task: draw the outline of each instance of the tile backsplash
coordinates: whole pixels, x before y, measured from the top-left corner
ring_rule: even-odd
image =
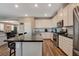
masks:
[[[73,35],[73,27],[67,27],[68,33],[69,34]]]

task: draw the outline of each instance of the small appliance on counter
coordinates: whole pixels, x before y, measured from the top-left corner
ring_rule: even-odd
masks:
[[[48,32],[47,28],[46,30],[45,28],[45,32]]]

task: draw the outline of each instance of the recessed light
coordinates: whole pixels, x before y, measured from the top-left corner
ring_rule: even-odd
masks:
[[[14,4],[15,8],[18,8],[20,6],[16,4],[15,6]]]
[[[53,5],[49,4],[47,5],[50,7]]]
[[[45,16],[47,16],[46,12],[44,15]]]
[[[25,16],[28,16],[26,13]]]
[[[38,4],[33,5],[36,7],[38,7]]]

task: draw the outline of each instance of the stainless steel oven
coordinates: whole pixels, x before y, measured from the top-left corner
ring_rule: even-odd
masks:
[[[53,37],[54,43],[56,47],[59,47],[59,35],[57,33],[53,33]]]

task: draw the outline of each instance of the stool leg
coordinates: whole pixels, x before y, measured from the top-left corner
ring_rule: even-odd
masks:
[[[10,57],[11,55],[11,48],[10,50]]]
[[[15,55],[15,48],[14,50],[14,57]]]

